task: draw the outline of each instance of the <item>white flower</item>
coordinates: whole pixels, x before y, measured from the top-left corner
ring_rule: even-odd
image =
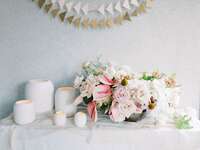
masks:
[[[80,88],[81,96],[84,97],[89,97],[87,98],[91,97],[96,86],[97,85],[99,84],[98,79],[97,77],[93,75],[89,75],[87,79],[83,82],[82,83]]]
[[[161,80],[156,80],[152,81],[150,85],[151,89],[151,92],[156,99],[158,100],[157,105],[158,108],[160,112],[169,112],[170,114],[171,108],[174,108],[178,106],[180,97],[180,87],[171,88],[167,88],[165,84],[165,82],[162,78]]]
[[[176,87],[174,88],[166,88],[166,92],[167,100],[170,105],[170,107],[177,107],[179,103],[180,97],[180,92],[181,94],[180,89],[180,87]]]
[[[131,79],[132,79],[134,75],[130,68],[126,66],[121,66],[123,67],[119,66],[116,66],[116,69],[115,78],[119,83],[126,77],[130,78]]]
[[[128,86],[130,90],[131,99],[134,101],[136,101],[142,104],[145,104],[147,107],[147,105],[149,101],[150,95],[148,87],[148,82],[142,80],[138,80],[136,79],[134,80],[130,80]]]
[[[92,95],[94,87],[92,87],[92,85],[87,83],[87,82],[84,81],[81,86],[80,89],[81,96],[84,97],[90,98]]]
[[[75,88],[79,88],[81,85],[83,81],[84,77],[85,76],[76,76],[74,83],[74,86]]]
[[[154,81],[150,82],[149,86],[151,94],[157,101],[157,111],[161,112],[165,112],[168,111],[169,105],[167,99],[166,91],[166,87],[163,81],[164,80],[152,80]]]
[[[91,74],[91,75],[88,76],[86,80],[87,83],[92,86],[95,86],[99,84],[98,76],[95,76]]]

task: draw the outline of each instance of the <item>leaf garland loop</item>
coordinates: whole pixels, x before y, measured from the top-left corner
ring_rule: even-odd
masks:
[[[65,22],[69,24],[71,24],[78,28],[82,27],[83,28],[85,29],[90,28],[94,29],[99,28],[110,28],[114,26],[115,25],[121,25],[126,21],[132,21],[132,18],[140,15],[147,12],[147,9],[152,7],[153,0],[142,0],[142,2],[134,6],[132,10],[130,8],[132,5],[131,1],[130,5],[126,4],[130,1],[125,0],[127,2],[123,4],[125,5],[120,5],[120,1],[114,5],[116,6],[114,7],[111,2],[107,7],[102,4],[96,11],[98,15],[99,12],[102,16],[97,15],[95,16],[96,18],[93,17],[91,18],[89,13],[91,13],[88,8],[88,4],[81,5],[80,1],[75,5],[74,6],[72,2],[67,2],[70,4],[67,6],[59,6],[59,1],[61,0],[57,0],[57,2],[54,2],[50,0],[31,0],[36,3],[40,9],[44,9],[44,12],[49,13],[50,13],[53,18],[59,17],[57,18],[59,18],[61,22]],[[71,11],[76,11],[77,14],[71,13]],[[137,0],[129,0],[132,1],[137,2],[139,1]],[[105,15],[107,11],[109,15]],[[81,12],[84,15],[80,15]],[[127,7],[127,9],[124,8]],[[113,12],[118,12],[116,13]]]

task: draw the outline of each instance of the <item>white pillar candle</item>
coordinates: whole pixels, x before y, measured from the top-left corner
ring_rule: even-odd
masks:
[[[57,89],[55,95],[55,110],[58,111],[63,111],[65,112],[67,116],[72,116],[76,111],[76,106],[72,104],[74,101],[76,97],[76,92],[75,88],[71,87],[61,87]]]
[[[60,112],[56,112],[54,115],[54,123],[56,126],[63,127],[66,125],[66,116],[64,112],[58,111]]]
[[[26,84],[25,93],[27,99],[31,99],[33,102],[35,106],[35,109],[36,113],[41,113],[51,111],[53,108],[54,91],[54,87],[51,81],[49,80],[43,80],[38,79],[34,80],[31,80]]]
[[[30,100],[20,100],[15,103],[13,112],[14,114],[14,120],[16,123],[21,125],[30,123],[34,121],[35,119],[35,114],[34,105],[32,101]]]
[[[85,127],[85,126],[87,122],[87,115],[85,113],[81,112],[77,112],[75,115],[74,120],[75,125],[78,127]]]

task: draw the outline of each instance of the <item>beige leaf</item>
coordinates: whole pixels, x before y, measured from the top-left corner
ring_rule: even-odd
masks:
[[[139,14],[141,14],[146,12],[145,5],[146,4],[142,3],[137,10]]]
[[[48,13],[51,8],[53,5],[52,3],[48,3],[50,4],[46,4],[44,7],[44,10]]]
[[[59,9],[57,7],[55,10],[54,8],[51,12],[52,16],[55,18],[57,15],[59,11]]]
[[[113,26],[113,22],[111,18],[110,18],[106,20],[106,26],[110,28],[111,27]]]
[[[74,16],[71,16],[67,17],[67,19],[68,23],[69,21],[69,24],[71,24],[74,18]]]
[[[73,21],[74,27],[75,25],[78,29],[80,27],[80,23],[81,19],[80,17],[78,18],[77,18]]]
[[[89,19],[87,18],[83,20],[82,23],[83,28],[88,28],[89,24]]]
[[[153,5],[153,0],[146,0],[145,5],[147,8],[151,8]]]
[[[59,17],[62,23],[64,21],[66,13],[66,11],[62,12],[59,14]]]
[[[38,0],[38,4],[39,8],[42,8],[43,4],[44,6],[45,0]]]
[[[114,23],[120,25],[122,24],[123,18],[120,14],[119,16],[118,16],[114,19]]]
[[[98,20],[95,19],[91,20],[90,24],[89,22],[91,28],[95,28],[93,29],[97,28],[97,21]]]
[[[125,20],[131,21],[130,14],[129,16],[128,12],[126,12],[123,18]]]
[[[106,26],[106,22],[103,18],[102,20],[98,21],[97,25],[98,23],[98,27],[103,28],[107,27]]]
[[[138,16],[138,11],[136,10],[132,12],[131,15],[132,16]]]

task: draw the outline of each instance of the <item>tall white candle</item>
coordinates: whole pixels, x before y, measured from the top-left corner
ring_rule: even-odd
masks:
[[[15,103],[13,113],[14,111],[14,120],[17,124],[21,124],[21,125],[30,123],[34,121],[35,119],[35,114],[34,105],[32,101],[30,100],[20,100]]]
[[[76,92],[75,88],[71,87],[68,87],[64,86],[66,87],[61,87],[56,90],[55,97],[55,110],[57,111],[61,111],[65,112],[67,116],[72,116],[76,111],[76,106],[72,104],[74,101],[76,97]]]
[[[26,84],[25,93],[27,99],[31,99],[33,102],[35,106],[36,113],[39,113],[51,111],[53,107],[54,92],[54,88],[53,84],[50,80],[46,80],[36,79],[35,80],[31,80]]]
[[[63,127],[66,125],[66,116],[64,112],[58,111],[60,112],[56,112],[54,115],[54,123],[56,126]]]

